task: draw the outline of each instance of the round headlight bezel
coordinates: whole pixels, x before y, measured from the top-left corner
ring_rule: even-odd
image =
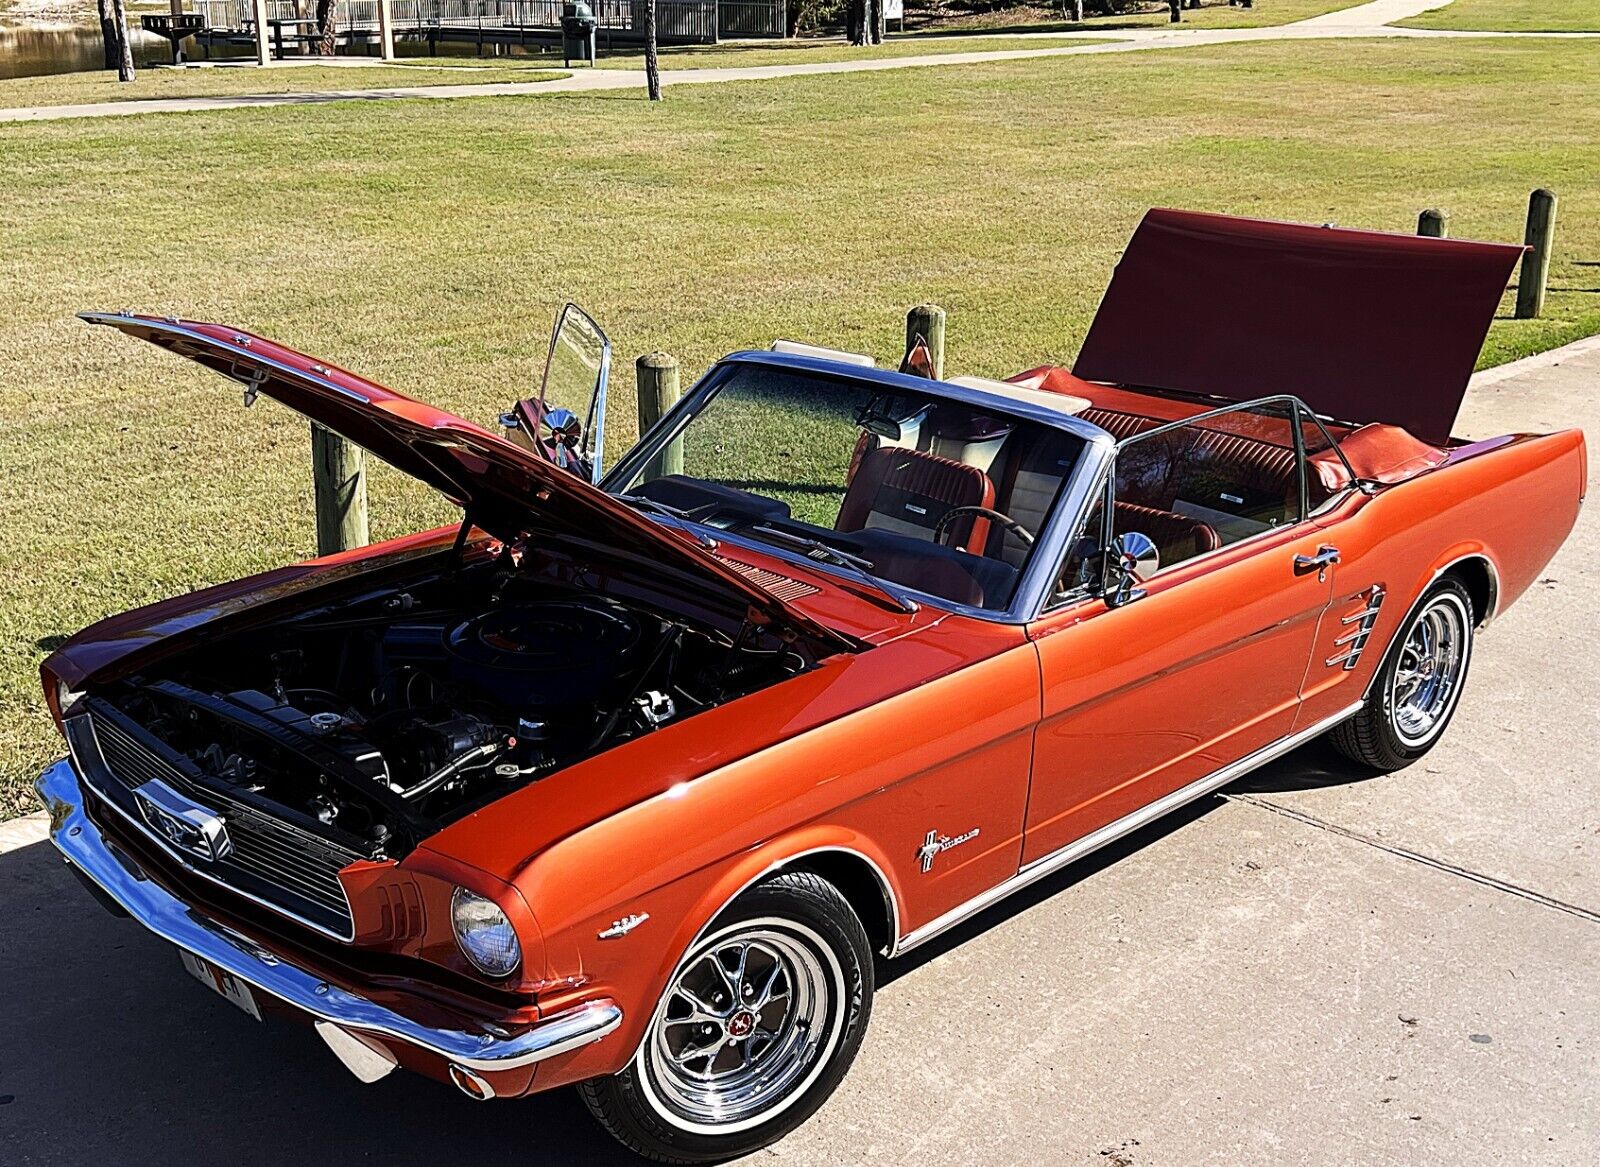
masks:
[[[473,968],[486,977],[502,981],[516,972],[522,961],[521,940],[505,911],[494,900],[458,886],[451,897],[451,913],[452,929],[459,949]],[[475,948],[469,937],[489,930],[504,928],[511,954],[510,964],[498,964],[482,950]]]

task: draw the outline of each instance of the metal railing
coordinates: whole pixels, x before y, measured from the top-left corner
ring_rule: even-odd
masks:
[[[717,30],[720,37],[784,37],[787,32],[786,0],[718,0]]]
[[[713,43],[721,36],[784,36],[787,0],[657,0],[657,33],[663,43]],[[563,0],[391,0],[391,17],[397,32],[450,28],[502,28],[559,31]],[[203,17],[207,28],[239,30],[254,26],[253,0],[188,0],[192,9]],[[642,36],[645,6],[642,0],[590,0],[600,29]],[[337,0],[335,20],[340,33],[372,30],[378,26],[378,0]],[[315,17],[316,0],[267,0],[268,21],[309,21]]]

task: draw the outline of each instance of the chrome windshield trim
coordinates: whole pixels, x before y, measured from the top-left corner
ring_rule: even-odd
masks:
[[[926,942],[1020,890],[1112,842],[1278,758],[1354,716],[1366,704],[1363,699],[1327,718],[1267,745],[1238,760],[1024,866],[1015,875],[905,935],[896,944],[890,956],[898,956]]]
[[[84,811],[78,775],[65,758],[46,770],[35,786],[51,817],[51,840],[67,860],[150,931],[265,993],[320,1019],[344,1028],[402,1041],[472,1070],[497,1071],[525,1066],[597,1041],[621,1026],[622,1010],[610,999],[597,999],[550,1016],[515,1036],[426,1026],[360,995],[334,986],[272,953],[250,939],[201,915],[148,878],[132,859],[113,849]]]

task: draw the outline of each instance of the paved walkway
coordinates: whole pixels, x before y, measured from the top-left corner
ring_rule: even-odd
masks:
[[[1138,1167],[1569,1164],[1600,1163],[1600,794],[1593,776],[1600,712],[1590,661],[1600,612],[1600,515],[1591,499],[1573,536],[1530,592],[1482,635],[1456,719],[1442,744],[1415,766],[1375,777],[1354,770],[1319,743],[1296,752],[1164,823],[1122,842],[886,969],[861,1055],[839,1092],[812,1121],[751,1163],[799,1167],[867,1164],[960,1167],[1026,1163]],[[276,1018],[261,1026],[191,982],[169,947],[133,924],[108,918],[42,842],[0,855],[0,986],[0,1162],[35,1165],[221,1163],[242,1167],[361,1162],[414,1167],[474,1158],[544,1167],[637,1165],[590,1122],[572,1091],[484,1106],[408,1073],[365,1087],[340,1067],[313,1033]],[[1600,438],[1600,343],[1589,342],[1478,376],[1458,430],[1471,437],[1581,425]]]
[[[846,61],[662,71],[663,85],[675,86],[912,68],[943,67],[1019,59],[1098,54],[1273,40],[1339,37],[1368,38],[1500,37],[1532,35],[1587,37],[1600,34],[1526,34],[1483,32],[1454,32],[1393,28],[1389,24],[1444,5],[1452,0],[1377,0],[1289,25],[1250,29],[1186,29],[1181,27],[1035,34],[1040,41],[1117,37],[1115,42]],[[637,71],[585,69],[559,80],[468,85],[434,84],[392,88],[328,91],[316,93],[170,98],[0,110],[0,122],[36,121],[318,104],[343,101],[382,101],[404,99],[437,99],[581,93],[639,88]]]

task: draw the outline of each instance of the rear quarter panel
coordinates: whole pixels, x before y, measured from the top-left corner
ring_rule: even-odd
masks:
[[[1355,494],[1319,521],[1342,556],[1334,577],[1334,598],[1324,618],[1302,690],[1304,698],[1298,725],[1311,725],[1362,698],[1393,639],[1417,600],[1442,571],[1463,559],[1478,558],[1492,566],[1496,592],[1491,610],[1476,613],[1481,623],[1499,614],[1532,584],[1573,529],[1586,487],[1586,451],[1582,431],[1568,430],[1546,435],[1511,435],[1455,449],[1443,466],[1370,496]],[[1354,670],[1328,663],[1344,652],[1335,640],[1352,629],[1342,619],[1366,607],[1376,587],[1384,590],[1380,613]]]

